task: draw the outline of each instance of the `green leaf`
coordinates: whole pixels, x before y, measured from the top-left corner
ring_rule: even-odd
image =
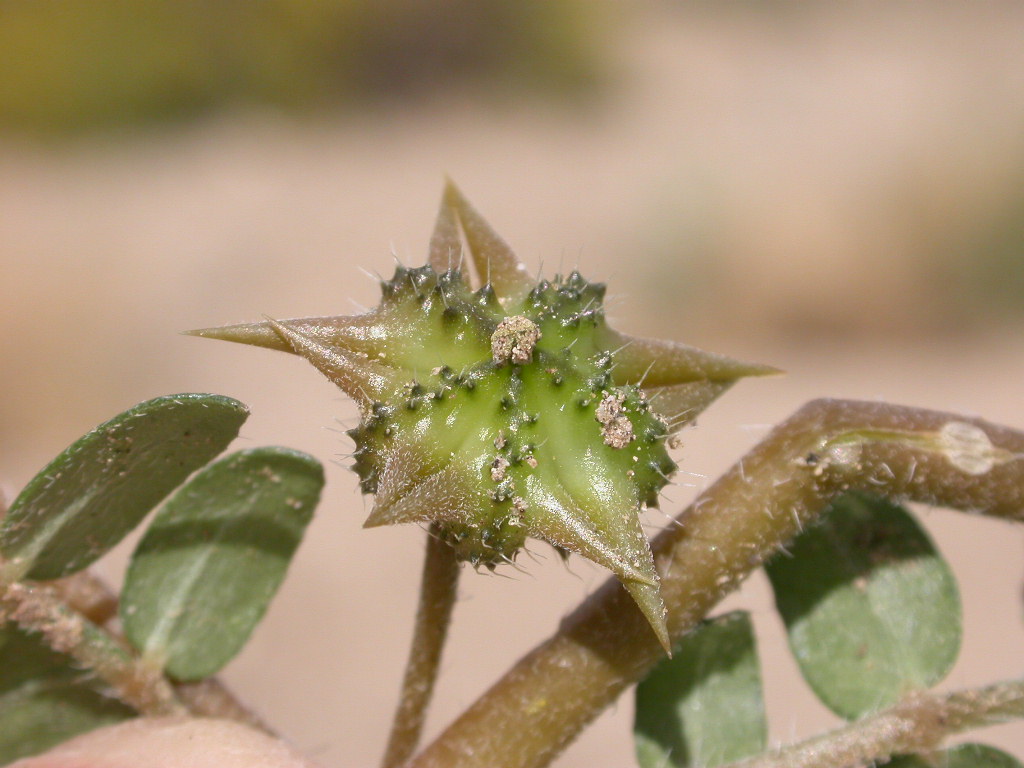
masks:
[[[214,674],[241,649],[276,591],[313,512],[324,482],[322,466],[310,456],[283,448],[260,448],[233,454],[204,469],[174,495],[159,512],[132,557],[121,601],[121,617],[127,637],[142,654],[178,680],[196,680]]]
[[[0,626],[0,764],[6,764],[21,757],[37,754],[78,734],[136,716],[134,710],[118,701],[105,695],[99,682],[72,666],[69,657],[51,650],[36,636],[24,632],[11,624]]]
[[[202,394],[183,394],[146,401],[104,423],[75,442],[38,474],[14,501],[0,528],[0,553],[7,561],[3,575],[8,581],[23,578],[43,580],[59,578],[86,567],[120,541],[157,504],[192,473],[225,449],[249,414],[244,404],[226,397]]]
[[[861,494],[848,494],[836,500],[821,522],[798,537],[788,551],[770,560],[766,569],[774,590],[776,603],[788,630],[790,646],[808,683],[827,706],[848,720],[895,703],[909,690],[930,687],[944,678],[956,660],[961,638],[961,611],[958,590],[953,574],[912,516],[899,505]]]
[[[634,733],[637,756],[641,768],[655,768],[720,765],[758,753],[764,749],[767,732],[755,640],[749,616],[746,612],[735,612],[704,623],[680,642],[672,658],[663,660],[637,688]]]
[[[895,757],[889,762],[885,764],[886,768],[1024,768],[1016,758],[1002,751],[990,746],[974,743],[969,743],[957,746],[948,750],[938,752],[926,757],[921,755],[904,755]]]

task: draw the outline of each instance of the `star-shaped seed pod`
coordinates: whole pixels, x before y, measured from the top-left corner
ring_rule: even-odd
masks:
[[[376,496],[366,527],[413,522],[433,522],[461,560],[490,567],[513,560],[528,538],[545,540],[563,552],[575,552],[613,571],[638,605],[667,652],[669,643],[659,579],[640,517],[677,468],[666,450],[667,440],[739,378],[776,372],[773,368],[741,362],[673,342],[631,338],[607,326],[603,309],[604,285],[586,281],[578,272],[537,282],[502,240],[449,182],[445,188],[426,266],[410,269],[399,266],[391,279],[381,283],[383,297],[378,307],[362,315],[276,320],[199,330],[194,334],[286,351],[304,357],[357,402],[363,419],[350,433],[356,443],[355,466],[363,490]],[[463,263],[462,231],[470,260],[483,285],[474,289]]]

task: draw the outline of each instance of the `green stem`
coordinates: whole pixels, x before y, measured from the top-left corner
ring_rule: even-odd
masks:
[[[839,492],[856,489],[1014,519],[1024,515],[1024,434],[963,417],[879,403],[823,400],[811,402],[778,427],[690,506],[652,544],[661,577],[671,637],[678,640],[755,569],[815,519]],[[501,765],[505,768],[539,768],[548,764],[595,717],[650,670],[664,653],[627,593],[612,579],[562,622],[560,630],[522,659],[410,764],[415,768],[465,768]],[[946,439],[950,434],[973,436],[975,441]]]
[[[52,589],[39,585],[14,583],[7,586],[0,595],[0,619],[13,621],[26,631],[40,633],[53,650],[68,654],[82,667],[93,670],[114,689],[120,699],[146,716],[187,715],[187,710],[179,700],[170,684],[159,671],[145,665],[118,645],[107,633],[61,602]]]
[[[1024,680],[1015,680],[975,689],[969,689],[948,694],[920,693],[908,697],[893,707],[869,716],[836,730],[784,748],[773,753],[736,762],[722,768],[832,768],[836,766],[863,765],[886,762],[894,755],[932,751],[948,737],[966,730],[1002,722],[1010,718],[1024,717]]]
[[[382,768],[398,768],[408,762],[417,747],[439,668],[441,656],[456,596],[459,567],[454,550],[441,539],[436,524],[429,531],[421,584],[419,603],[399,704],[396,711],[386,751],[382,763]]]

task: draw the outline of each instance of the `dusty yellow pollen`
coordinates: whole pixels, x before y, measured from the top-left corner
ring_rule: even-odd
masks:
[[[541,335],[539,328],[533,321],[521,315],[505,317],[498,325],[491,337],[491,346],[493,358],[496,363],[510,362],[521,365],[531,362],[534,348]]]

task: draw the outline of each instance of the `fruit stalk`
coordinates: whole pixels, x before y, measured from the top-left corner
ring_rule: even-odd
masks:
[[[427,709],[437,677],[442,653],[456,596],[460,566],[451,547],[441,538],[436,526],[432,526],[428,534],[418,607],[414,625],[413,636],[399,700],[381,768],[399,768],[411,758],[418,745]]]

